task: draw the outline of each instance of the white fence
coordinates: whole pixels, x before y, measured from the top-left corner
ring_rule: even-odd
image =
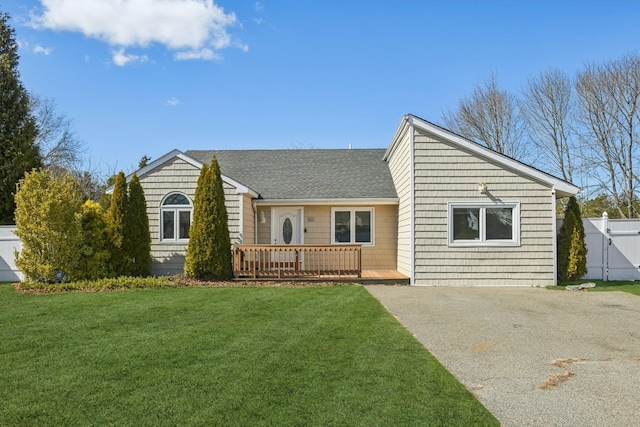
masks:
[[[616,220],[609,220],[605,212],[602,218],[592,219],[583,219],[586,237],[587,255],[587,273],[584,279],[613,280],[640,280],[640,220],[630,220],[626,219]]]
[[[14,250],[21,250],[21,244],[20,239],[12,232],[15,230],[15,226],[0,226],[0,282],[13,282],[23,280],[23,274],[18,269],[15,264],[15,259]]]

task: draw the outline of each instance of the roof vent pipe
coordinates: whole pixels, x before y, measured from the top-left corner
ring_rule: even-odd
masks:
[[[348,149],[351,150],[352,149],[352,145],[350,142],[348,145]]]

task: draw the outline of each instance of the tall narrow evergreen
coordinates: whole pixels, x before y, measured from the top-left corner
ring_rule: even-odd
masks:
[[[127,192],[127,185],[124,173],[120,172],[116,178],[107,217],[112,268],[115,276],[126,275],[129,273],[129,261],[127,252],[127,244],[125,243],[127,227],[126,228],[128,199]]]
[[[0,11],[0,224],[12,224],[14,220],[15,203],[14,198],[17,183],[24,177],[25,173],[41,166],[41,157],[39,149],[35,142],[37,131],[35,120],[30,111],[28,94],[20,81],[18,69],[19,57],[17,44],[14,30],[8,25],[9,15]]]
[[[129,259],[130,269],[128,275],[137,276],[149,276],[151,265],[149,220],[148,219],[146,202],[143,190],[138,177],[134,172],[129,184],[129,190],[127,211],[126,229],[124,245]]]
[[[587,272],[586,263],[586,256],[587,252],[585,240],[585,234],[584,227],[581,216],[580,208],[575,197],[571,197],[565,210],[564,220],[559,232],[557,240],[558,249],[557,251],[558,281],[561,282],[576,280],[582,277]]]
[[[190,236],[184,269],[186,276],[203,280],[225,280],[232,277],[231,248],[228,225],[228,219],[220,170],[216,157],[214,156],[210,165],[204,164],[201,171],[195,194],[193,220],[190,231]]]

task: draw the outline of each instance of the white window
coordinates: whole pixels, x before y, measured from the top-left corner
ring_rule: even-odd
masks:
[[[332,208],[331,227],[331,242],[337,244],[358,243],[366,245],[374,245],[374,208],[363,208],[359,207],[355,208],[340,207],[338,208]]]
[[[520,242],[520,206],[518,202],[510,203],[479,204],[475,203],[460,203],[450,202],[448,212],[448,230],[450,246],[518,246]]]
[[[160,236],[162,241],[187,241],[189,238],[189,233],[193,210],[191,202],[187,196],[181,193],[174,192],[167,195],[163,200],[161,206],[161,227]]]

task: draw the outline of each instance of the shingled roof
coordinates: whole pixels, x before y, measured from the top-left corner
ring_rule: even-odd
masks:
[[[387,163],[383,159],[386,149],[292,149],[288,150],[187,150],[186,155],[202,163],[209,163],[215,154],[222,173],[257,192],[261,198],[282,200],[291,199],[377,199],[398,198]]]

